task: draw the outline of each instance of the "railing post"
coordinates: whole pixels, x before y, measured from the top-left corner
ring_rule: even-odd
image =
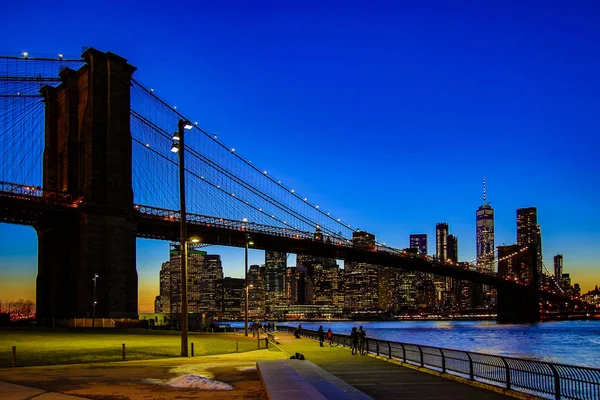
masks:
[[[380,342],[376,341],[376,354],[378,357],[380,352],[379,349],[379,343]]]
[[[504,358],[502,357],[500,357],[504,364],[506,369],[506,387],[507,389],[511,389],[510,374],[510,369],[508,364]]]
[[[368,356],[369,352],[369,344],[368,340],[365,340],[366,349],[366,353]]]
[[[388,340],[387,344],[388,344],[389,355],[389,359],[392,359],[392,357],[391,344]]]
[[[548,364],[553,373],[554,377],[554,382],[555,400],[560,400],[561,398],[560,377],[558,373],[558,371],[553,364]]]
[[[473,362],[471,357],[469,353],[466,353],[467,356],[469,360],[469,372],[470,380],[474,380],[474,371]]]
[[[403,362],[405,363],[407,362],[406,357],[406,350],[404,344],[401,343],[403,354]]]
[[[442,372],[445,373],[446,373],[446,363],[445,356],[443,350],[444,349],[439,349],[441,354],[442,362]]]
[[[421,346],[417,346],[419,350],[420,354],[420,366],[423,367],[424,367],[424,359],[423,352]]]

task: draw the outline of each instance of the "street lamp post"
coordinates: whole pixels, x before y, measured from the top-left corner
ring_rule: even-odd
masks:
[[[253,286],[251,283],[250,285],[246,285],[245,292],[245,336],[248,336],[248,330],[247,332],[248,322],[248,309],[249,293],[249,289],[253,287]]]
[[[96,327],[95,326],[95,317],[96,313],[95,313],[97,301],[96,300],[96,292],[97,278],[100,276],[96,273],[94,276],[93,281],[93,311],[92,328]]]
[[[246,291],[245,302],[244,335],[248,337],[248,289],[250,285],[248,285],[248,279],[247,275],[248,271],[248,251],[249,245],[253,244],[250,239],[250,237],[247,233],[245,236],[245,287]],[[245,219],[244,217],[244,221],[248,221]]]
[[[245,307],[244,330],[244,334],[247,338],[248,334],[248,279],[247,275],[248,269],[248,243],[249,241],[247,233],[245,239],[245,287],[246,291],[245,296]]]
[[[178,123],[178,130],[173,138],[175,141],[171,150],[179,153],[179,178],[180,200],[180,231],[181,277],[181,357],[187,357],[188,355],[188,284],[188,251],[187,244],[186,221],[185,181],[184,146],[184,129],[192,129],[192,125],[187,121],[180,119]]]

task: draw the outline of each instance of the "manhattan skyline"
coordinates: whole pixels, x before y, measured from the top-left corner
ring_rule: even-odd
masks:
[[[191,6],[163,11],[155,2],[140,10],[133,4],[121,6],[124,15],[113,17],[107,7],[71,4],[70,23],[44,29],[47,20],[62,19],[68,4],[50,6],[40,1],[28,14],[28,28],[20,27],[18,5],[8,4],[0,20],[0,50],[3,55],[79,55],[81,46],[89,45],[121,55],[139,69],[134,77],[209,131],[218,134],[221,141],[301,194],[358,228],[377,235],[377,240],[397,248],[409,247],[409,234],[427,233],[430,254],[434,254],[435,223],[448,222],[449,232],[459,238],[459,261],[476,259],[475,211],[481,204],[481,180],[486,176],[488,199],[495,212],[495,246],[516,243],[516,208],[537,207],[545,263],[551,271],[554,254],[564,254],[564,271],[587,292],[600,282],[595,245],[600,238],[600,212],[597,207],[600,176],[593,140],[600,127],[597,116],[599,80],[596,71],[600,63],[598,5],[591,2],[575,6],[491,3],[485,8],[469,3],[384,4],[376,6],[353,3],[323,5]],[[0,223],[0,300],[34,299],[37,247],[34,229]],[[168,243],[138,239],[138,268],[141,312],[147,299],[157,295],[159,266],[168,258]],[[243,249],[208,247],[208,253],[222,255],[225,276],[243,277]],[[250,264],[264,264],[264,252],[250,250]],[[202,23],[185,23],[179,13],[201,16]],[[105,20],[114,22],[108,31]]]

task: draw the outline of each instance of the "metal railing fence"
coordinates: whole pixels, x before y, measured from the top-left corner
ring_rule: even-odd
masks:
[[[397,360],[420,367],[426,368],[501,387],[552,399],[600,400],[600,369],[523,359],[413,344],[365,338],[365,353]],[[337,346],[351,347],[350,335],[334,333],[333,341]],[[301,329],[300,335],[312,339],[318,339],[316,330]],[[285,326],[278,326],[278,330],[293,333],[297,328]]]

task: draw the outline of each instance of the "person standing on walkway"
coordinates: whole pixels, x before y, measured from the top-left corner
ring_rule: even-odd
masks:
[[[359,354],[361,355],[365,355],[365,341],[366,333],[362,326],[360,326],[358,332],[358,346]]]
[[[331,347],[333,343],[333,334],[331,328],[329,328],[327,334],[327,341],[329,345],[329,347]]]
[[[317,333],[318,333],[318,337],[320,345],[320,347],[323,347],[324,337],[324,331],[322,326],[320,326]]]
[[[356,327],[353,327],[350,335],[351,349],[352,355],[356,355],[357,354],[358,340],[358,333]]]

